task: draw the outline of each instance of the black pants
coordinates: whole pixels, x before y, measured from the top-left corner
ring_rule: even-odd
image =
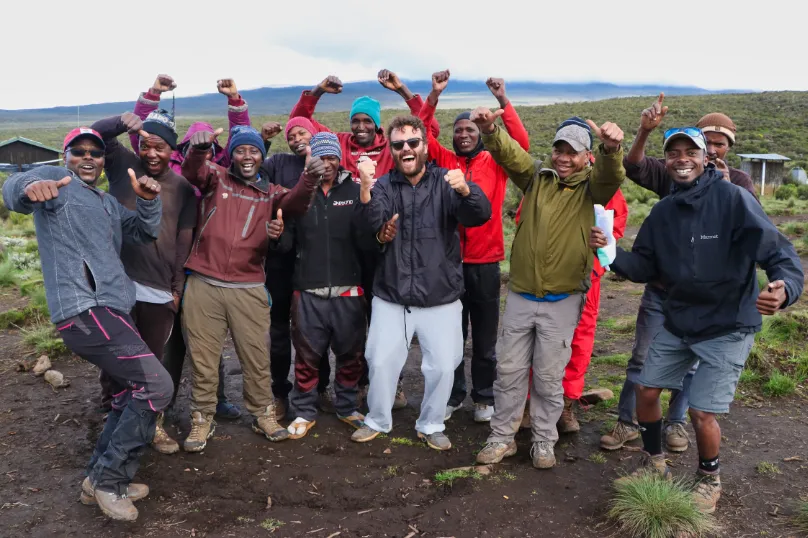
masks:
[[[113,392],[112,409],[87,468],[87,473],[92,484],[103,491],[114,491],[119,494],[125,493],[128,484],[132,481],[139,466],[138,460],[142,447],[150,443],[155,433],[156,415],[167,407],[172,400],[173,388],[170,376],[134,328],[134,323],[129,314],[102,307],[91,309],[57,325],[66,346],[75,354],[100,368],[110,379]]]
[[[493,384],[496,378],[496,349],[500,304],[500,270],[498,262],[486,264],[463,264],[465,292],[462,298],[462,325],[464,344],[468,336],[469,321],[472,329],[472,359],[471,366],[472,388],[472,400],[476,403],[494,405]],[[458,406],[466,397],[467,389],[463,362],[455,370],[454,384],[448,405]]]
[[[295,350],[295,384],[289,400],[295,417],[300,417],[310,421],[315,419],[317,396],[315,389],[318,385],[322,359],[331,347],[336,357],[335,392],[335,408],[341,416],[350,416],[357,408],[357,387],[364,368],[364,350],[367,322],[365,298],[361,296],[328,298],[321,298],[309,293],[297,291],[293,294],[292,311],[292,339]]]

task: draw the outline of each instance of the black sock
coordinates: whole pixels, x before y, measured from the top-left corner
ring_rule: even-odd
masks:
[[[662,442],[663,422],[661,418],[660,420],[653,422],[639,422],[639,427],[643,441],[644,449],[648,454],[653,456],[662,454]]]
[[[718,474],[719,470],[719,457],[717,456],[714,458],[704,459],[700,457],[699,460],[699,470],[704,473],[711,474]]]

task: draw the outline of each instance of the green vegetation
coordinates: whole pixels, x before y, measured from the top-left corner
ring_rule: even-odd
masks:
[[[756,372],[747,368],[742,371],[739,381],[740,385],[747,385],[756,384],[760,382],[761,376]]]
[[[416,442],[408,438],[402,437],[396,437],[390,439],[390,443],[394,445],[407,446],[415,446]]]
[[[434,479],[435,482],[440,484],[451,485],[454,480],[469,478],[477,480],[481,479],[482,477],[475,469],[453,469],[452,470],[440,471],[435,474]]]
[[[763,392],[772,397],[780,397],[792,394],[796,389],[796,381],[790,377],[782,374],[779,370],[774,370],[768,380],[763,386]]]
[[[606,457],[600,452],[593,452],[587,459],[587,460],[593,463],[601,465],[606,463],[607,461]]]
[[[782,474],[781,470],[779,468],[776,464],[769,462],[763,462],[757,463],[756,469],[757,473],[766,476],[770,476]]]
[[[630,359],[630,354],[626,353],[621,353],[619,354],[610,355],[599,357],[593,357],[591,363],[597,365],[607,365],[625,367]]]
[[[808,312],[795,310],[778,313],[774,316],[764,317],[762,328],[755,338],[755,345],[747,360],[746,369],[741,378],[741,382],[765,381],[762,386],[763,391],[767,396],[778,397],[789,395],[795,392],[797,385],[808,379],[808,352],[805,348],[805,343],[808,339]]]
[[[277,530],[285,524],[285,523],[277,519],[273,518],[263,520],[260,524],[260,527],[268,531],[273,532]]]
[[[53,325],[49,324],[42,324],[29,329],[22,329],[23,339],[24,344],[34,349],[38,353],[48,354],[50,357],[66,354],[68,351],[61,338],[60,338]]]
[[[804,533],[808,534],[808,500],[801,500],[798,504],[793,519],[794,525]]]
[[[615,484],[616,494],[612,501],[608,516],[620,526],[621,536],[632,538],[666,538],[682,535],[702,537],[716,530],[717,524],[713,516],[704,514],[697,509],[692,496],[690,485],[681,480],[667,481],[651,474],[644,474]]]
[[[616,317],[603,319],[599,320],[599,325],[600,325],[611,332],[624,335],[628,335],[633,334],[635,330],[636,320],[636,316],[626,316],[624,317]]]
[[[398,472],[398,466],[394,465],[391,465],[387,467],[385,471],[385,475],[392,478],[393,477],[397,476]]]
[[[797,196],[797,186],[790,184],[780,186],[775,192],[774,195],[776,200],[786,200],[798,197]]]

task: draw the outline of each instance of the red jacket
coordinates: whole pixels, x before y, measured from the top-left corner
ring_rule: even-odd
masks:
[[[498,165],[488,151],[482,151],[470,159],[456,155],[453,151],[445,148],[439,143],[436,137],[429,133],[428,140],[429,159],[436,161],[439,167],[462,170],[467,179],[479,185],[491,203],[492,209],[492,217],[487,223],[479,227],[467,228],[459,225],[462,258],[463,262],[472,264],[493,263],[505,260],[502,221],[502,208],[505,196],[508,178],[507,174],[502,167]],[[510,136],[525,150],[529,150],[529,139],[528,134],[513,106],[509,103],[506,107],[502,119]],[[428,101],[421,107],[420,118],[428,125],[435,121],[434,117],[435,109]]]
[[[377,163],[375,177],[379,178],[394,168],[394,163],[385,134],[382,128],[378,126],[375,140],[370,146],[366,147],[358,145],[352,132],[340,132],[336,133],[342,149],[342,158],[341,165],[352,174],[355,182],[359,182],[359,175],[357,167],[359,157],[368,156]],[[316,105],[319,99],[307,90],[302,92],[301,97],[290,113],[290,119],[296,117],[304,117],[312,121],[313,126],[320,132],[332,132],[326,126],[316,121],[312,118]],[[412,114],[417,116],[423,105],[423,99],[417,94],[406,102]],[[426,124],[429,130],[435,136],[439,136],[439,127],[437,121]]]
[[[613,234],[616,241],[624,236],[627,219],[629,210],[625,198],[619,188],[610,201],[605,207],[606,210],[614,210]],[[597,277],[601,277],[606,271],[600,264],[597,256],[595,256],[593,270]],[[520,202],[515,217],[515,223],[518,224],[521,212],[522,202]]]
[[[301,179],[292,190],[269,183],[267,179],[262,177],[254,184],[248,184],[232,176],[229,170],[206,159],[206,152],[191,147],[182,165],[182,175],[203,194],[199,205],[196,237],[185,267],[200,274],[228,282],[265,282],[264,263],[269,248],[268,225],[281,208],[285,216],[293,217],[307,212],[318,179],[302,174]]]

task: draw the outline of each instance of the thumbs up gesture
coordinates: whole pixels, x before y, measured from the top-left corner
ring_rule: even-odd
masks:
[[[137,179],[135,172],[130,168],[128,172],[133,190],[137,196],[145,200],[153,200],[159,193],[161,189],[160,184],[150,177],[145,175],[144,175]]]
[[[278,208],[276,219],[271,220],[267,228],[267,232],[270,239],[274,241],[278,240],[282,234],[284,230],[284,224],[282,214],[282,210]]]
[[[326,171],[326,167],[325,164],[320,157],[312,157],[310,146],[306,146],[306,155],[304,167],[304,173],[312,177],[322,179]]]
[[[399,214],[395,213],[391,219],[384,223],[381,229],[377,234],[377,239],[379,243],[388,243],[392,241],[395,237],[397,232],[397,226],[396,222],[399,218]]]
[[[503,108],[496,111],[492,112],[486,107],[477,107],[472,111],[469,119],[478,126],[481,132],[486,133],[493,133],[495,127],[494,122],[505,113]]]
[[[201,150],[208,150],[213,144],[217,142],[217,138],[223,133],[224,129],[222,128],[218,128],[212,133],[208,131],[199,131],[193,134],[189,142],[191,146]]]
[[[596,123],[591,120],[586,120],[587,123],[592,131],[602,142],[608,152],[613,152],[619,148],[624,136],[623,131],[615,124],[611,122],[607,122],[598,127]]]
[[[31,183],[24,190],[25,194],[31,202],[44,202],[58,197],[58,190],[65,186],[71,182],[71,176],[66,176],[58,181],[52,180],[39,180]]]

